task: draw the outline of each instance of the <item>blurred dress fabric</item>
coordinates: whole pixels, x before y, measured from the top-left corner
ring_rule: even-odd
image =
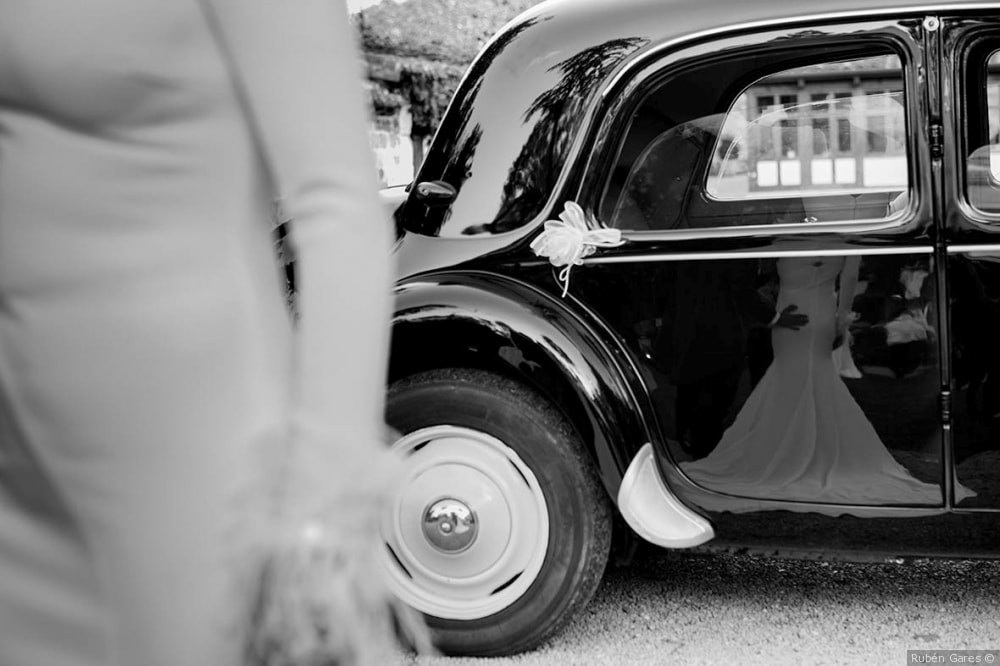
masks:
[[[340,82],[357,74],[344,6],[337,1],[248,2],[267,9],[247,18],[228,0],[213,3],[237,19],[221,33],[210,3],[114,0],[79,3],[51,0],[0,0],[0,633],[0,665],[219,666],[242,664],[238,605],[243,602],[234,564],[243,534],[238,519],[260,482],[260,465],[287,434],[293,368],[292,329],[271,239],[272,178],[313,196],[292,197],[293,213],[307,230],[310,214],[351,215],[351,191],[332,192],[324,175],[350,169],[339,150],[353,150],[367,139],[324,134],[305,136],[318,115],[335,112],[340,99],[332,93],[296,98],[298,88],[315,88],[311,73],[285,67],[277,47],[253,63],[253,41],[284,40],[290,50],[303,26],[344,27],[325,44],[331,60],[315,68],[324,75],[339,70]]]
[[[706,487],[741,496],[845,504],[940,504],[942,497],[940,486],[916,479],[894,459],[840,377],[832,353],[837,305],[836,281],[845,264],[844,257],[790,257],[777,260],[780,282],[777,310],[793,305],[810,319],[801,329],[773,328],[772,333],[774,359],[713,452],[703,459],[682,463],[682,469],[694,481]],[[956,497],[958,501],[974,493],[956,483]]]

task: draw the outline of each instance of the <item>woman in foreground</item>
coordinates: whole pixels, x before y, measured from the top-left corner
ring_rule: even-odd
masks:
[[[351,30],[341,0],[201,0],[182,3],[136,0],[75,3],[56,0],[0,0],[0,325],[0,663],[13,665],[224,666],[252,661],[278,663],[295,649],[314,650],[308,627],[275,625],[274,608],[286,608],[288,623],[308,600],[261,595],[260,572],[267,563],[278,596],[293,588],[279,563],[303,540],[375,586],[355,593],[375,608],[381,603],[371,526],[387,475],[381,437],[390,285],[388,224],[377,202]],[[276,195],[293,222],[301,319],[293,332],[273,255],[269,213]],[[369,659],[356,645],[346,647],[347,659]]]

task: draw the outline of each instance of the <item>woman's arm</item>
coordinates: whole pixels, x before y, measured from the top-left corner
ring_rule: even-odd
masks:
[[[842,334],[849,324],[857,285],[860,266],[860,257],[856,255],[850,255],[845,258],[845,263],[839,278],[837,317],[837,333]]]
[[[228,60],[251,126],[291,224],[300,317],[296,334],[292,415],[293,433],[283,461],[285,470],[277,470],[276,523],[267,527],[266,572],[261,578],[249,634],[248,650],[265,662],[382,663],[397,626],[418,646],[429,650],[429,641],[420,617],[391,597],[381,583],[378,554],[383,551],[377,513],[392,490],[394,459],[385,447],[384,404],[391,290],[390,224],[377,197],[374,165],[368,141],[355,39],[342,0],[200,0]],[[337,631],[320,630],[326,621]]]
[[[250,121],[291,223],[291,240],[295,254],[300,318],[296,342],[294,422],[331,442],[341,453],[354,454],[355,462],[382,441],[391,282],[389,221],[378,200],[374,165],[367,137],[367,124],[361,84],[361,63],[344,4],[339,0],[201,0],[228,60]],[[339,458],[346,468],[352,460]]]

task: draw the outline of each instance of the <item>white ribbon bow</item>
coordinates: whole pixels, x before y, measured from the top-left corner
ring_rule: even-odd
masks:
[[[529,246],[537,256],[546,257],[553,266],[563,266],[557,277],[563,288],[562,296],[565,297],[568,292],[571,267],[583,264],[584,258],[593,254],[598,247],[615,247],[623,244],[620,231],[615,229],[591,229],[583,209],[574,201],[567,201],[563,210],[559,215],[560,220],[549,220],[545,222],[543,231]]]

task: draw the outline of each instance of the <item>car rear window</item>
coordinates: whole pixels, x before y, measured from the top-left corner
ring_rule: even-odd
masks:
[[[879,44],[868,53],[844,58],[817,48],[717,61],[685,69],[667,78],[647,95],[632,116],[599,208],[605,223],[619,229],[656,231],[693,228],[871,220],[891,217],[907,205],[909,185],[904,78],[900,56]]]

